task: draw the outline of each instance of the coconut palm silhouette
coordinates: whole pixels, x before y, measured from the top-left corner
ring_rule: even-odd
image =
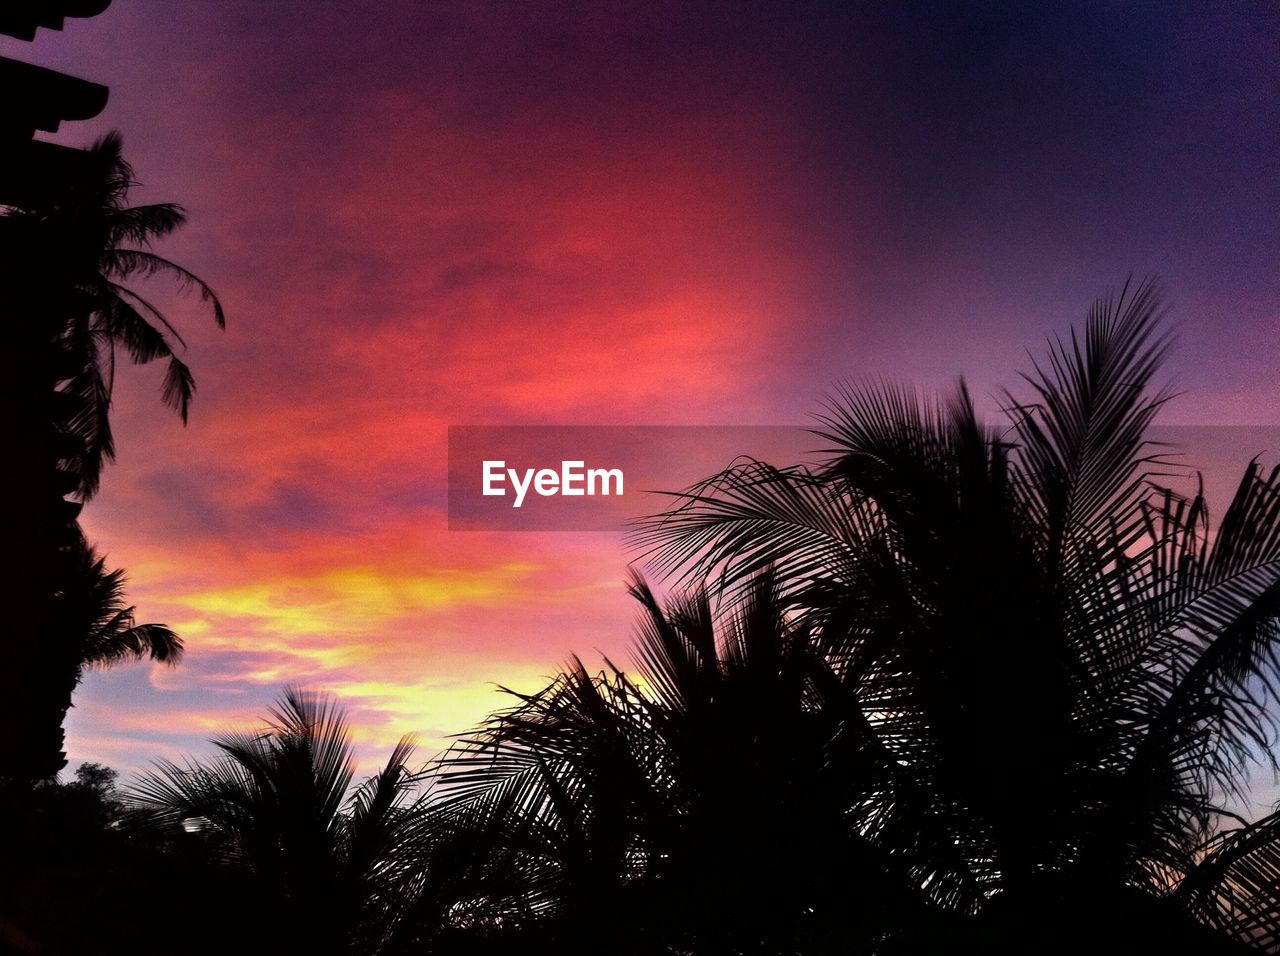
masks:
[[[354,754],[344,713],[330,698],[289,687],[260,730],[228,733],[213,739],[218,757],[184,765],[163,761],[133,785],[129,797],[135,823],[166,829],[180,837],[190,830],[204,845],[205,856],[251,880],[274,922],[271,939],[300,953],[371,953],[384,951],[413,882],[402,863],[413,859],[407,851],[421,819],[411,808],[416,776],[408,766],[415,747],[409,737],[400,740],[380,772],[354,787]]]
[[[772,576],[758,575],[731,610],[717,617],[701,588],[670,598],[664,606],[639,578],[631,592],[643,607],[634,680],[613,668],[594,676],[576,659],[551,685],[494,717],[481,733],[465,736],[440,764],[434,813],[473,835],[476,857],[495,863],[480,868],[473,893],[486,904],[489,928],[513,950],[537,946],[568,952],[671,953],[861,952],[900,923],[929,917],[929,906],[904,859],[895,859],[861,829],[876,813],[865,801],[881,770],[847,727],[850,695],[816,651],[820,643],[807,622],[789,620]]]
[[[709,581],[718,593],[734,595],[766,568],[776,577],[790,611],[821,635],[821,654],[858,702],[859,733],[884,756],[886,776],[865,796],[880,807],[880,820],[867,834],[904,859],[932,845],[920,884],[939,910],[973,916],[989,947],[1016,949],[1052,925],[1052,945],[1066,950],[1124,939],[1181,947],[1205,945],[1192,934],[1166,940],[1170,914],[1189,906],[1204,922],[1265,945],[1275,944],[1275,891],[1238,874],[1276,863],[1272,818],[1251,824],[1232,815],[1228,801],[1244,792],[1250,763],[1271,765],[1280,603],[1280,478],[1253,463],[1216,523],[1201,495],[1180,496],[1160,484],[1168,460],[1146,435],[1169,393],[1151,386],[1168,347],[1156,288],[1148,282],[1096,303],[1081,334],[1058,340],[1027,378],[1035,400],[1008,399],[998,428],[980,422],[965,386],[943,401],[885,385],[840,390],[818,428],[833,449],[821,468],[775,468],[760,462],[741,462],[680,496],[675,507],[643,524],[638,537],[658,569]],[[1107,914],[1107,931],[1079,914]]]
[[[194,291],[210,306],[218,326],[225,324],[222,306],[210,287],[188,270],[152,251],[151,244],[186,222],[182,208],[170,203],[128,205],[129,192],[136,183],[118,134],[112,132],[87,149],[72,178],[31,207],[9,207],[0,218],[0,333],[8,363],[0,384],[0,402],[12,410],[4,523],[11,537],[4,574],[18,618],[14,630],[22,635],[0,688],[0,718],[11,731],[0,746],[0,778],[22,783],[52,777],[64,764],[61,727],[78,675],[77,647],[85,640],[64,601],[67,583],[76,575],[83,546],[76,521],[81,505],[98,490],[103,464],[115,454],[109,415],[118,352],[135,362],[167,361],[161,398],[186,420],[195,382],[180,354],[184,343],[172,322],[143,293],[134,280],[162,276]]]

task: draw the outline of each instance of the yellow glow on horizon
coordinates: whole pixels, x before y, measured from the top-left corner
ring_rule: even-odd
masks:
[[[461,604],[492,605],[523,592],[522,581],[537,568],[529,564],[509,564],[497,568],[473,570],[446,569],[414,574],[370,565],[340,567],[310,575],[294,575],[167,596],[166,605],[196,613],[181,622],[183,629],[217,639],[213,622],[219,619],[250,619],[257,630],[292,636],[315,636],[374,630],[380,622],[450,610]]]

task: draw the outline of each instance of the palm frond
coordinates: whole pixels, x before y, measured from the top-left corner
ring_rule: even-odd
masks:
[[[1273,952],[1280,947],[1280,814],[1274,813],[1265,818],[1215,837],[1202,851],[1202,859],[1184,878],[1177,891],[1178,898],[1199,921],[1264,952]]]
[[[1068,540],[1080,531],[1100,534],[1099,521],[1112,525],[1137,509],[1149,482],[1169,461],[1146,436],[1153,418],[1172,395],[1167,389],[1152,392],[1150,386],[1172,344],[1160,324],[1164,312],[1157,283],[1149,280],[1098,300],[1090,310],[1081,341],[1073,330],[1068,341],[1053,339],[1045,365],[1033,358],[1033,373],[1023,376],[1038,396],[1035,403],[1022,403],[1006,391],[1012,430],[1016,440],[1016,468],[1026,501],[1035,507],[1047,533],[1047,548],[1061,560],[1069,559]]]
[[[182,206],[174,203],[158,203],[119,208],[113,211],[108,224],[114,245],[129,243],[148,245],[155,239],[171,234],[187,222],[186,212]]]
[[[1250,465],[1211,539],[1205,530],[1198,547],[1184,549],[1183,558],[1168,576],[1172,586],[1159,595],[1159,625],[1164,639],[1158,649],[1166,665],[1154,678],[1165,690],[1144,751],[1145,760],[1164,748],[1197,754],[1192,764],[1206,785],[1240,794],[1245,766],[1254,759],[1269,759],[1277,721],[1269,705],[1277,704],[1280,687],[1280,507],[1280,467],[1264,474],[1256,462]]]
[[[181,288],[195,291],[201,300],[212,308],[218,328],[225,328],[225,314],[220,299],[209,284],[181,265],[147,250],[137,249],[113,248],[105,254],[105,270],[108,275],[124,278],[133,277],[147,277],[161,274],[175,277]]]
[[[183,422],[187,423],[190,403],[195,394],[195,384],[194,377],[189,367],[175,356],[170,355],[162,387],[162,398],[165,404],[178,412]]]
[[[641,550],[641,557],[660,574],[674,574],[682,584],[713,577],[718,592],[738,593],[765,568],[775,567],[781,580],[796,586],[821,578],[838,577],[861,543],[880,532],[882,523],[878,512],[869,502],[844,495],[843,490],[802,469],[781,470],[756,460],[745,460],[673,497],[679,502],[671,510],[642,519],[632,531],[630,542]]]
[[[87,543],[81,552],[74,579],[68,582],[65,592],[69,617],[77,630],[79,659],[82,667],[106,668],[127,660],[140,660],[146,658],[174,666],[181,658],[184,646],[177,634],[163,624],[135,624],[134,607],[127,604],[124,597],[125,579],[123,570],[107,571],[105,557],[99,555]]]

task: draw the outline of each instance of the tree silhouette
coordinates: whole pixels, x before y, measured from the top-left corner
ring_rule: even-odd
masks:
[[[0,745],[0,777],[23,783],[53,776],[64,764],[61,726],[80,667],[74,612],[66,606],[67,582],[76,575],[84,547],[76,520],[81,506],[99,487],[102,465],[114,455],[109,416],[117,350],[122,349],[133,362],[168,361],[161,397],[185,419],[195,386],[190,370],[178,355],[183,343],[172,323],[130,282],[163,275],[194,291],[211,306],[218,325],[225,323],[221,304],[208,286],[184,268],[152,251],[149,245],[185,222],[183,209],[170,203],[128,206],[128,195],[135,182],[118,134],[111,133],[89,148],[76,178],[35,206],[8,209],[0,219],[0,333],[10,362],[0,383],[0,405],[12,411],[8,433],[10,494],[2,501],[6,526],[12,529],[3,567],[17,613],[8,677],[0,689],[0,719],[11,731]]]
[[[823,657],[857,702],[858,731],[894,765],[865,798],[879,805],[880,822],[865,834],[904,859],[931,846],[919,885],[939,908],[973,918],[986,948],[1021,952],[1031,940],[1066,952],[1125,940],[1191,951],[1206,944],[1173,919],[1182,910],[1223,927],[1275,926],[1274,893],[1247,894],[1246,867],[1275,859],[1269,820],[1221,837],[1235,822],[1226,801],[1245,792],[1247,767],[1257,759],[1271,766],[1280,601],[1280,476],[1252,464],[1220,519],[1212,525],[1202,496],[1181,497],[1160,484],[1169,459],[1147,440],[1147,428],[1169,394],[1150,387],[1167,349],[1155,287],[1147,283],[1095,304],[1082,335],[1056,342],[1027,378],[1035,400],[1007,399],[1006,421],[996,429],[980,422],[964,384],[949,399],[933,401],[892,385],[843,389],[822,418],[819,433],[834,446],[823,467],[778,469],[761,462],[740,463],[680,496],[675,508],[644,523],[638,535],[656,565],[735,595],[767,568],[777,579],[789,610],[821,635]],[[1080,919],[1080,913],[1105,914],[1108,929]],[[1233,916],[1220,912],[1231,879]]]
[[[717,617],[702,589],[675,596],[664,607],[638,578],[631,592],[643,607],[635,681],[612,668],[593,677],[577,659],[550,686],[494,717],[481,733],[466,737],[440,761],[433,812],[470,837],[477,872],[468,897],[455,908],[470,929],[506,942],[510,951],[743,954],[869,952],[892,928],[907,923],[945,923],[948,917],[916,884],[911,859],[891,854],[870,835],[890,828],[872,797],[874,784],[894,769],[857,730],[848,692],[818,652],[821,642],[806,622],[788,619],[771,575],[755,577],[736,605]]]
[[[124,158],[120,133],[110,132],[88,148],[83,177],[69,183],[43,207],[11,209],[7,217],[37,233],[56,254],[57,280],[73,289],[77,307],[51,330],[64,358],[61,392],[74,402],[63,403],[70,411],[59,424],[80,443],[80,454],[64,459],[81,481],[75,492],[88,499],[97,490],[103,463],[115,455],[109,414],[117,350],[122,348],[134,363],[143,364],[162,359],[167,363],[161,399],[186,421],[196,385],[190,369],[178,355],[186,342],[161,310],[126,282],[159,276],[174,279],[182,289],[192,289],[208,304],[219,327],[226,327],[221,301],[203,279],[150,249],[153,242],[174,232],[186,222],[185,210],[174,202],[129,206],[129,191],[137,185],[132,167]]]
[[[78,953],[119,956],[173,949],[177,939],[184,954],[277,953],[284,947],[267,932],[246,933],[243,921],[224,918],[225,914],[256,911],[262,896],[246,877],[215,864],[191,841],[177,843],[164,834],[132,827],[123,796],[116,787],[116,771],[92,762],[78,767],[72,781],[0,792],[4,821],[4,851],[0,858],[0,953]],[[120,905],[124,887],[136,900],[146,900],[146,919],[140,919],[137,907]],[[192,922],[193,907],[219,917]]]
[[[348,793],[354,777],[353,751],[343,712],[328,698],[288,688],[261,731],[226,733],[212,741],[220,756],[183,766],[163,761],[132,788],[128,799],[139,820],[203,842],[207,854],[223,865],[251,876],[275,923],[273,940],[299,953],[383,953],[394,938],[400,910],[409,905],[412,879],[402,862],[411,858],[404,846],[416,838],[421,822],[409,799],[417,779],[408,766],[414,747],[407,737],[394,748],[383,770]]]

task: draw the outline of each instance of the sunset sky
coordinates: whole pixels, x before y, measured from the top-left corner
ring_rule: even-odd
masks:
[[[84,517],[89,535],[129,576],[140,619],[171,624],[189,645],[181,667],[128,666],[88,677],[69,720],[71,758],[131,769],[203,748],[208,734],[258,715],[286,681],[335,692],[351,708],[362,757],[369,764],[403,732],[418,731],[428,753],[502,703],[496,683],[533,691],[571,652],[626,660],[633,614],[622,585],[631,553],[618,533],[449,532],[444,512],[448,425],[768,425],[802,423],[837,380],[881,376],[942,388],[964,373],[983,400],[1027,367],[1026,350],[1082,318],[1091,300],[1131,274],[1162,276],[1181,343],[1167,372],[1184,393],[1162,420],[1191,425],[1280,425],[1280,15],[1266,3],[978,4],[966,9],[869,4],[163,3],[115,0],[106,13],[24,43],[0,37],[0,52],[107,84],[111,101],[97,120],[66,124],[55,140],[79,146],[116,127],[142,184],[134,200],[183,202],[192,222],[159,250],[209,280],[226,303],[225,334],[191,301],[166,298],[186,338],[199,389],[188,428],[159,403],[160,368],[122,371],[115,391],[118,458]],[[1235,471],[1254,453],[1280,459],[1253,431],[1218,455]],[[689,482],[709,467],[691,460]]]

